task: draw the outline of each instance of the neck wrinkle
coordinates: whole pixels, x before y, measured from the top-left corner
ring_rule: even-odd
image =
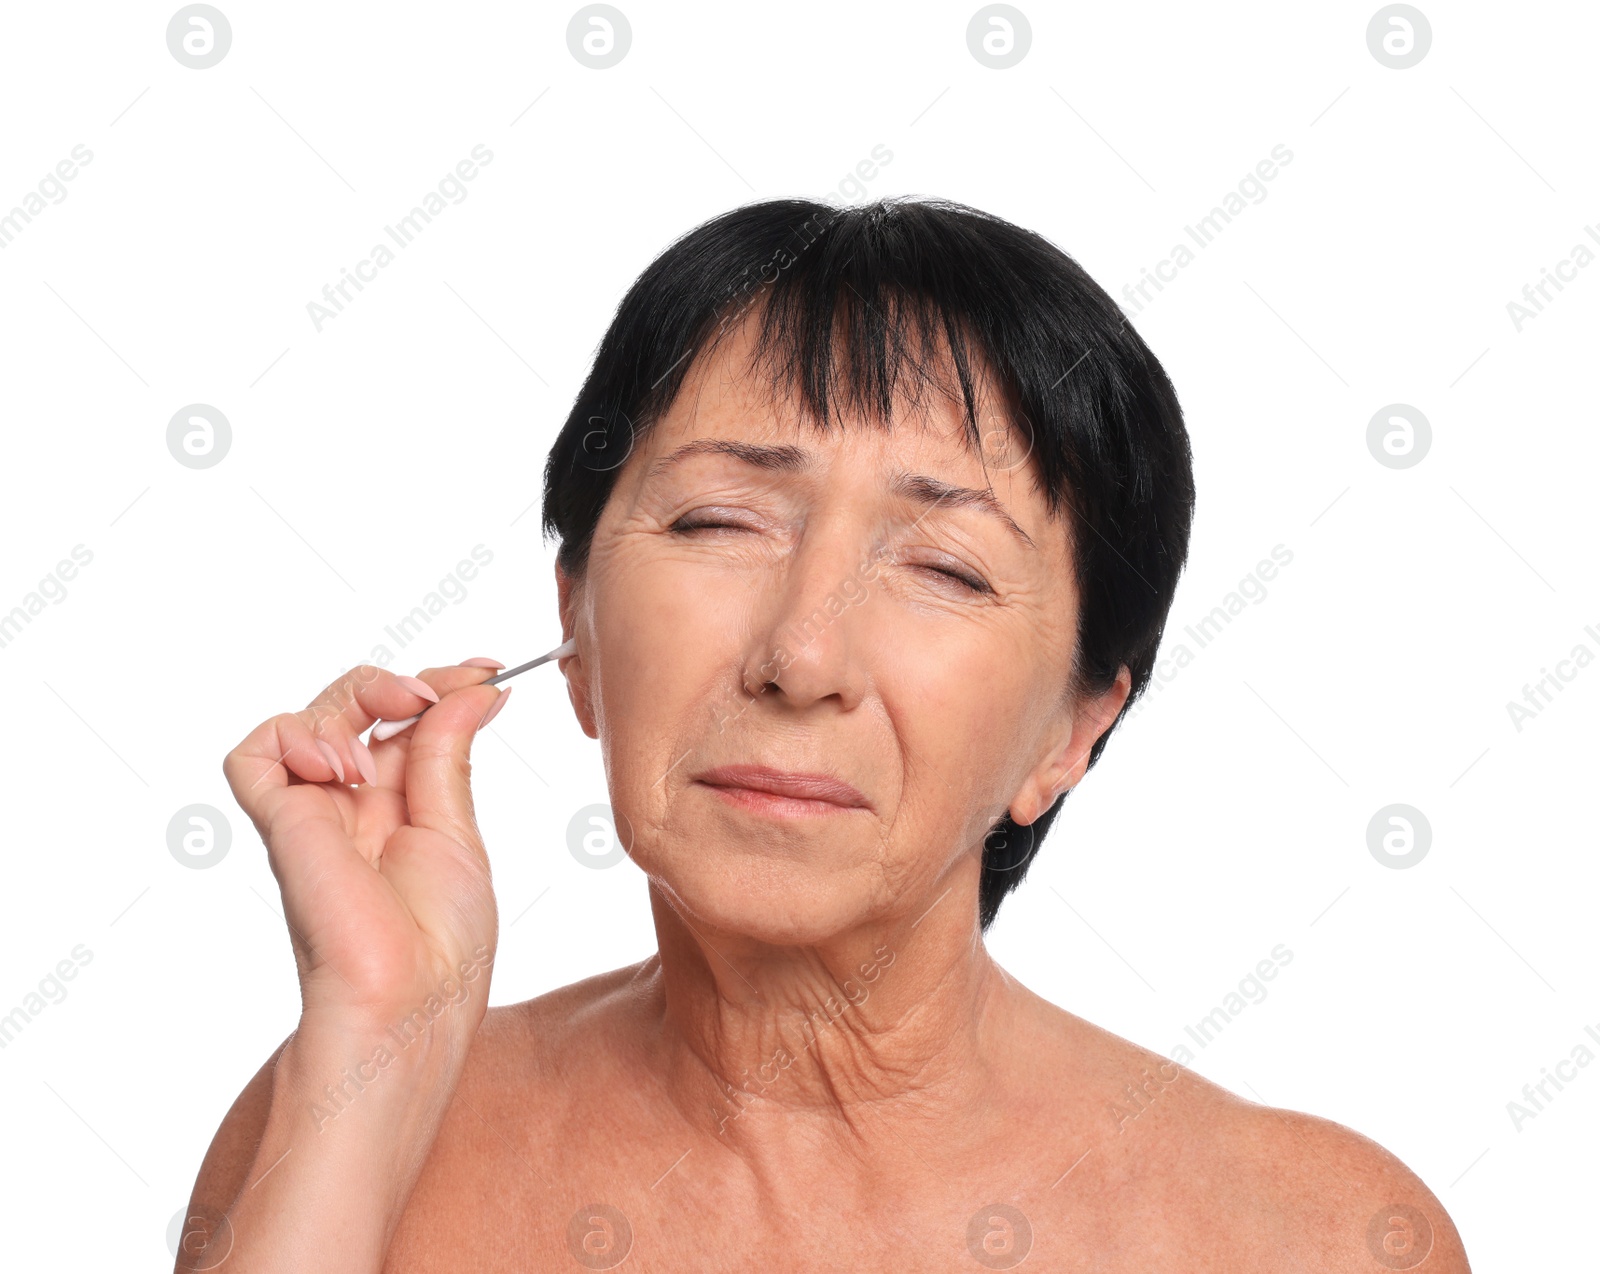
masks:
[[[913,929],[908,920],[883,925],[883,937],[845,935],[825,948],[757,945],[689,924],[651,885],[659,951],[640,970],[653,983],[659,1011],[660,1083],[686,1122],[749,1163],[759,1175],[788,1178],[813,1171],[819,1157],[844,1155],[878,1171],[884,1164],[928,1162],[915,1142],[956,1138],[982,1120],[994,1068],[991,1014],[1011,1003],[1015,986],[986,952],[974,913],[965,927],[958,907],[933,908]]]

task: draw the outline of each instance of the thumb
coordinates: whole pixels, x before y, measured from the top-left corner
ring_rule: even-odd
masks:
[[[450,693],[422,714],[413,729],[406,760],[406,796],[410,825],[442,834],[472,848],[480,857],[486,857],[477,828],[470,782],[471,774],[470,750],[479,728],[502,707],[511,690],[476,684]]]

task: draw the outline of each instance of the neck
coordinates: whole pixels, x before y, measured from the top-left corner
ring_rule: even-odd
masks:
[[[779,946],[720,931],[683,916],[653,882],[650,889],[660,955],[645,965],[661,1003],[664,1080],[677,1109],[764,1175],[813,1174],[819,1148],[877,1166],[917,1154],[917,1142],[948,1144],[964,1124],[982,1120],[993,1067],[992,1030],[1015,985],[986,953],[973,904],[975,881],[943,880],[937,902],[921,901],[904,917],[889,917],[812,946]]]

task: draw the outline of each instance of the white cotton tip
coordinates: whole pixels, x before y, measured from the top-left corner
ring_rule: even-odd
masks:
[[[371,730],[370,737],[372,741],[383,741],[399,733],[418,720],[421,713],[402,720],[392,721],[386,720],[377,722]]]
[[[576,638],[567,641],[550,653],[546,658],[553,659],[558,659],[573,656],[576,652]]]

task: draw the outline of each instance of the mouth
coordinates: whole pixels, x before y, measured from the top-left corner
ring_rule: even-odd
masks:
[[[799,817],[841,813],[853,809],[870,809],[869,803],[857,789],[842,780],[820,773],[781,771],[758,765],[730,765],[716,768],[697,775],[694,781],[706,786],[722,800],[750,812],[780,817]]]

